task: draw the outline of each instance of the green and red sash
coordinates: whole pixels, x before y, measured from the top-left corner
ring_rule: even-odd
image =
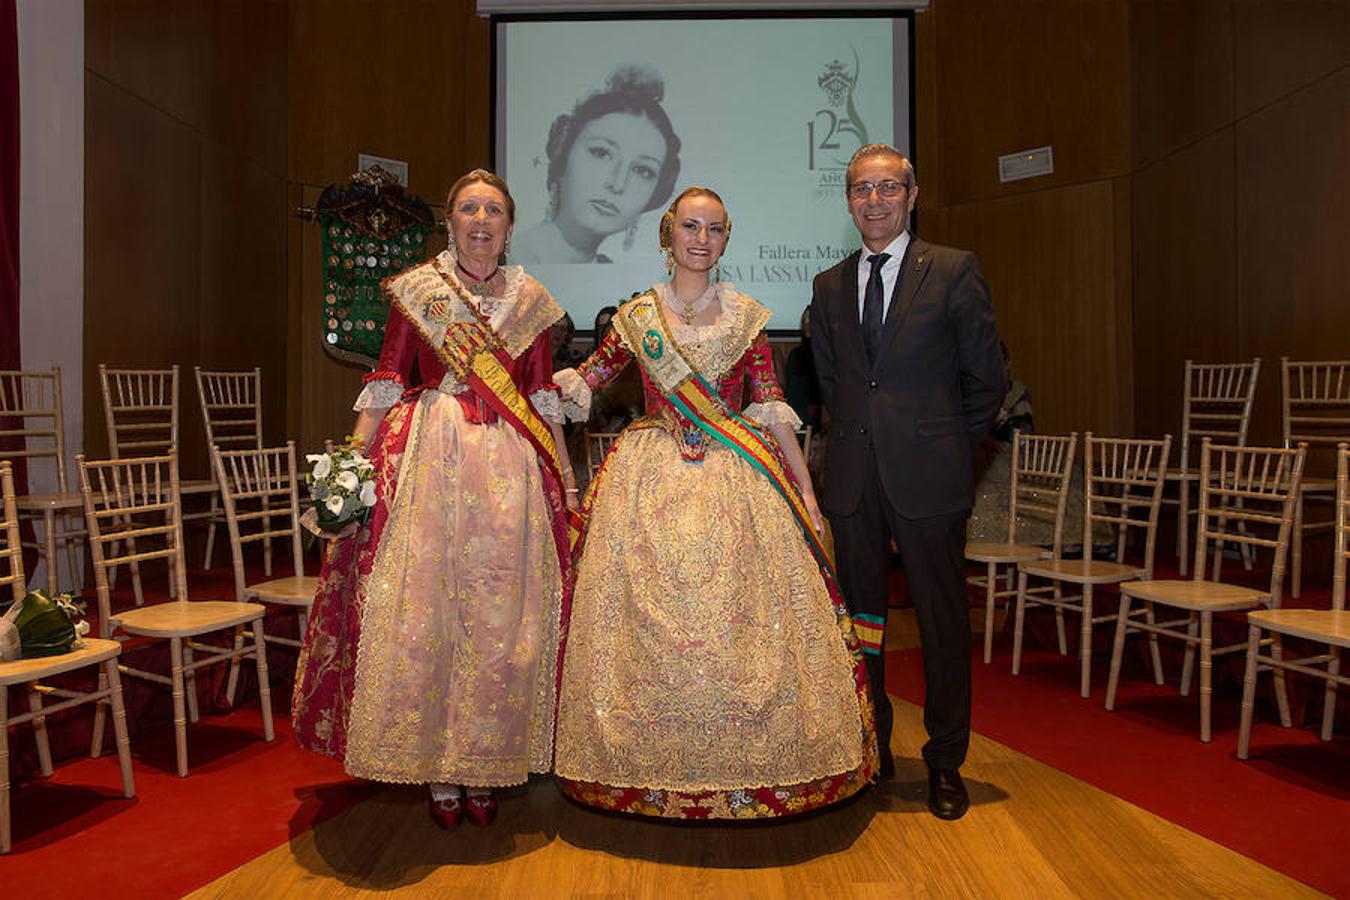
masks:
[[[652,382],[675,408],[706,435],[734,452],[765,477],[788,506],[819,565],[833,578],[832,568],[826,549],[814,529],[800,492],[789,476],[777,444],[762,428],[732,411],[718,393],[689,363],[664,320],[659,299],[652,290],[623,306],[614,320],[630,349],[635,349],[635,354]]]

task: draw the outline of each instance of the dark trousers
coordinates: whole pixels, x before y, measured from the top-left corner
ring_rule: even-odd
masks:
[[[971,706],[971,632],[964,563],[965,528],[969,510],[914,520],[897,515],[886,497],[879,478],[874,457],[869,452],[868,473],[859,506],[851,516],[829,516],[836,549],[837,574],[850,612],[886,618],[888,610],[888,564],[892,537],[901,556],[920,632],[925,680],[924,723],[929,739],[923,748],[923,758],[932,768],[960,768],[969,745]],[[894,714],[884,686],[884,655],[867,655],[866,663],[875,709],[880,747],[889,748]]]

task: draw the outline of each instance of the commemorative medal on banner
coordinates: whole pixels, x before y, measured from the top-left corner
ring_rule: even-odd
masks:
[[[328,352],[339,359],[375,366],[381,350],[388,307],[381,290],[382,280],[424,260],[426,241],[433,228],[434,217],[426,202],[409,194],[384,170],[377,167],[357,173],[345,186],[330,185],[320,197],[315,211],[322,230],[323,276],[323,343]]]

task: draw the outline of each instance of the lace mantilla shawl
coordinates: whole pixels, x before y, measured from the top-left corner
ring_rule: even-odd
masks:
[[[442,353],[447,323],[475,321],[474,314],[450,282],[457,282],[454,254],[444,251],[434,260],[417,266],[386,281],[385,288],[392,302],[398,304],[433,348]],[[563,316],[564,311],[541,284],[516,264],[502,269],[506,282],[505,294],[499,298],[490,298],[492,311],[483,310],[494,332],[498,335],[511,358],[517,358],[528,349],[538,335]]]

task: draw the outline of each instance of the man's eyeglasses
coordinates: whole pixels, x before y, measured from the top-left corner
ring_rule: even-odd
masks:
[[[851,183],[847,189],[849,196],[858,199],[868,199],[874,190],[882,197],[888,199],[896,197],[905,191],[910,185],[893,179],[879,182],[863,181]]]

